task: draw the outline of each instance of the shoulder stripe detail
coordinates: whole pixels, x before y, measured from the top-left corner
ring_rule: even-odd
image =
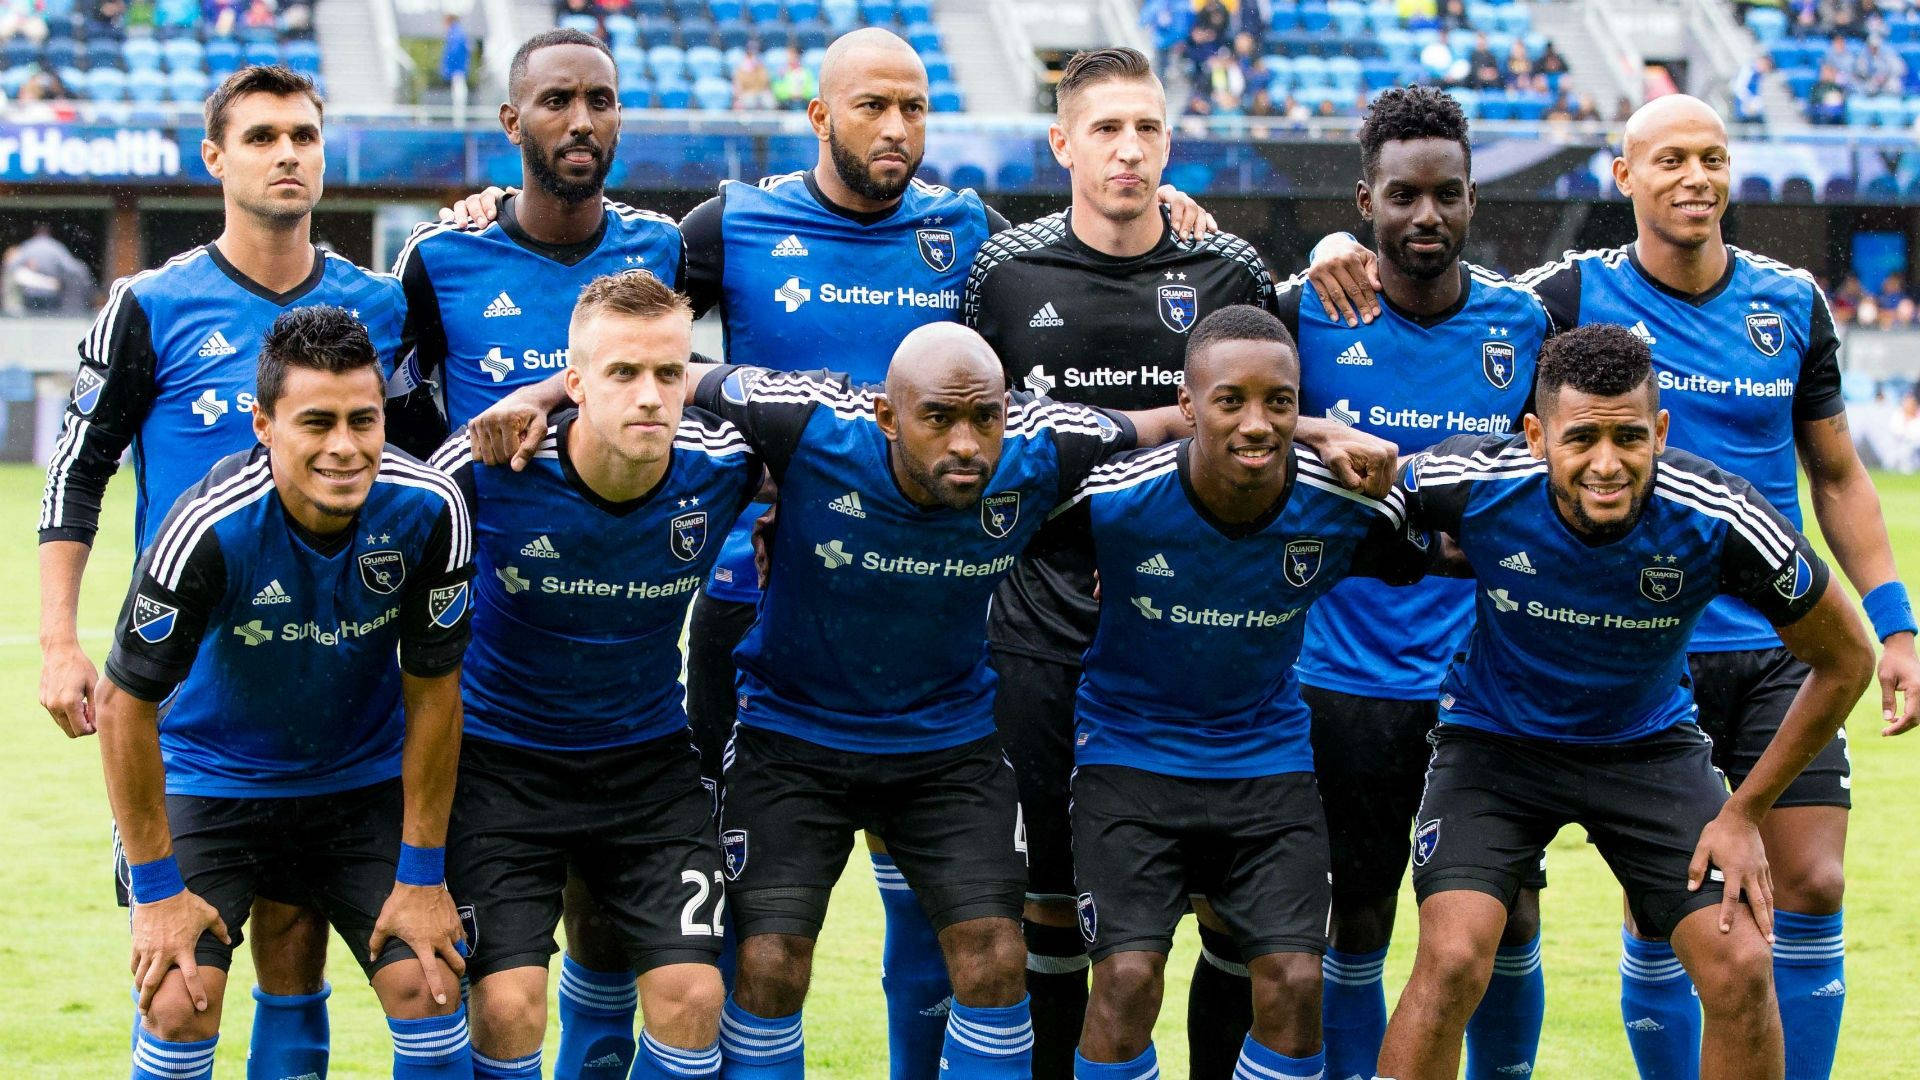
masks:
[[[1265,261],[1252,244],[1237,235],[1226,232],[1214,232],[1199,246],[1199,250],[1216,255],[1238,264],[1253,277],[1257,293],[1262,301],[1269,301],[1275,293],[1275,281]]]
[[[677,228],[677,222],[669,216],[655,211],[635,207],[603,196],[603,206],[625,220],[650,220]]]
[[[1391,490],[1385,500],[1377,500],[1362,493],[1351,490],[1340,483],[1318,455],[1302,444],[1295,443],[1294,448],[1297,481],[1322,490],[1372,509],[1384,516],[1397,529],[1405,524],[1404,495],[1397,489]]]
[[[1525,445],[1514,445],[1494,454],[1477,451],[1469,455],[1441,455],[1429,452],[1418,455],[1418,482],[1423,486],[1444,486],[1472,480],[1511,478],[1544,472],[1547,464],[1542,460],[1535,459]]]
[[[675,435],[674,447],[694,451],[701,451],[713,456],[729,456],[750,452],[751,448],[740,430],[729,421],[722,419],[712,425],[684,414]]]
[[[1067,233],[1067,216],[1064,210],[1001,231],[987,238],[976,255],[963,290],[964,302],[961,320],[968,325],[976,324],[979,313],[979,291],[993,269],[1023,253],[1046,247],[1059,241]]]
[[[1055,517],[1095,494],[1124,490],[1176,470],[1178,465],[1177,451],[1180,444],[1176,442],[1163,445],[1139,455],[1101,465],[1092,470],[1071,497],[1054,512]]]
[[[1567,250],[1560,260],[1550,262],[1523,272],[1512,279],[1516,283],[1529,288],[1543,280],[1582,261],[1597,260],[1612,269],[1628,259],[1629,246],[1623,245],[1619,247],[1578,251]]]
[[[954,194],[956,190],[942,185],[934,184],[914,176],[910,181],[912,188],[923,194],[934,197],[943,197]]]
[[[265,496],[273,490],[269,460],[263,455],[186,506],[154,543],[154,554],[150,572],[161,585],[169,589],[177,589],[190,556],[204,534],[221,520]]]
[[[772,190],[789,183],[802,181],[805,171],[794,171],[789,173],[772,175],[764,177],[753,185],[765,190]]]
[[[465,499],[452,479],[444,473],[408,459],[384,455],[376,480],[430,491],[439,495],[447,505],[452,519],[452,531],[447,570],[452,571],[471,561],[473,533],[470,511]]]
[[[428,457],[428,465],[443,472],[451,473],[474,462],[471,436],[467,431],[462,431]]]
[[[397,276],[403,275],[407,266],[414,257],[419,245],[428,238],[450,232],[478,231],[480,230],[463,229],[449,222],[428,221],[417,225],[406,241],[395,259],[392,272]]]
[[[1741,533],[1753,546],[1778,564],[1786,559],[1795,548],[1794,540],[1744,495],[1700,475],[1662,464],[1656,471],[1654,490],[1677,502],[1724,521]]]

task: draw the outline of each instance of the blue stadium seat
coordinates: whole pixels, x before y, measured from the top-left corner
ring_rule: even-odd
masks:
[[[204,69],[205,63],[204,46],[196,39],[189,37],[176,37],[166,42],[162,49],[165,65],[169,71],[200,71]]]
[[[1546,94],[1526,92],[1510,94],[1510,107],[1514,119],[1529,122],[1538,122],[1544,119],[1552,104],[1552,98]]]
[[[687,49],[685,56],[686,67],[689,74],[697,83],[702,79],[721,78],[728,73],[722,51],[711,46],[695,46]]]
[[[1516,4],[1497,8],[1496,25],[1504,32],[1517,35],[1526,35],[1532,31],[1532,19],[1530,7]]]
[[[683,81],[686,73],[686,55],[679,47],[669,44],[658,44],[647,50],[648,69],[656,83],[663,84],[660,88],[664,90],[664,84]]]
[[[278,42],[268,41],[247,42],[243,49],[243,57],[248,65],[275,65],[281,63],[282,57]]]
[[[815,74],[816,78],[820,69],[824,62],[827,50],[823,47],[802,50],[802,64]],[[951,80],[932,79],[930,76],[930,83]]]
[[[1269,91],[1276,100],[1281,99],[1286,91],[1294,86],[1296,77],[1293,58],[1279,54],[1269,54],[1263,58],[1270,80]]]
[[[1333,26],[1340,35],[1350,38],[1357,38],[1365,34],[1367,21],[1367,8],[1356,0],[1328,0],[1327,9]]]
[[[947,186],[956,189],[982,189],[987,187],[987,176],[982,168],[970,163],[955,166],[951,174]]]
[[[1322,33],[1330,28],[1332,21],[1328,7],[1324,0],[1300,0],[1297,7],[1300,29],[1312,33]]]
[[[1423,43],[1415,34],[1403,29],[1395,28],[1380,32],[1375,39],[1381,47],[1385,58],[1404,66],[1417,62],[1419,52]]]
[[[844,31],[857,25],[859,15],[858,0],[822,0],[823,17],[828,24],[836,30]]]
[[[1513,100],[1505,91],[1490,91],[1478,95],[1478,114],[1480,119],[1492,121],[1503,121],[1516,119]]]
[[[670,10],[667,0],[632,0],[627,12],[643,23],[648,17],[665,18],[670,17]]]
[[[933,22],[933,9],[930,0],[898,0],[897,5],[900,19],[910,25],[917,22]]]
[[[950,62],[943,53],[922,56],[930,82],[952,82],[953,78]]]
[[[1556,193],[1564,198],[1577,199],[1592,199],[1600,196],[1600,183],[1590,170],[1580,169],[1559,178],[1555,185]]]
[[[656,94],[657,108],[683,110],[690,108],[692,103],[691,90],[684,82],[658,85]]]
[[[822,16],[820,0],[787,0],[784,6],[787,19],[794,23],[802,23],[820,20]]]
[[[594,16],[589,14],[572,13],[561,16],[556,23],[557,27],[597,36],[599,32],[599,20]]]
[[[150,38],[136,38],[128,38],[121,47],[128,72],[152,70],[157,70],[161,67],[162,51],[159,43]]]
[[[204,101],[208,93],[210,86],[207,76],[196,70],[179,70],[171,73],[168,77],[168,89],[170,100],[185,105],[197,105]]]
[[[930,106],[933,111],[947,113],[959,113],[964,111],[964,100],[958,86],[950,82],[931,87],[930,98]]]
[[[1499,19],[1498,9],[1483,0],[1468,0],[1466,7],[1466,17],[1468,25],[1477,30],[1490,30],[1495,28]]]
[[[1371,91],[1381,90],[1399,85],[1402,81],[1400,65],[1390,60],[1370,60],[1363,64],[1363,81],[1366,88]]]
[[[319,47],[315,42],[305,39],[294,39],[286,42],[282,49],[284,61],[289,67],[311,77],[319,75],[322,69],[322,55]]]
[[[622,77],[619,98],[622,109],[646,109],[652,107],[652,98],[651,87],[643,80],[629,80]]]
[[[1776,42],[1787,35],[1788,23],[1786,14],[1778,8],[1771,8],[1752,6],[1746,10],[1746,26],[1761,43]]]
[[[1857,194],[1856,181],[1850,176],[1834,176],[1827,180],[1822,193],[1823,202],[1845,202],[1853,200]]]
[[[719,46],[724,50],[742,48],[750,41],[754,39],[754,29],[739,18],[720,22],[716,24],[714,36]]]
[[[0,73],[0,92],[4,92],[8,97],[16,96],[38,69],[30,64],[9,67]],[[86,89],[84,84],[78,88],[83,93]]]
[[[639,24],[636,18],[624,13],[611,13],[603,19],[606,41],[613,46],[637,44],[640,40]]]
[[[1869,180],[1862,193],[1866,200],[1876,202],[1897,202],[1900,198],[1900,191],[1897,179],[1893,175],[1882,174]]]
[[[1000,165],[995,174],[995,189],[1001,191],[1020,191],[1028,189],[1034,185],[1035,173],[1031,162],[1018,159],[1007,161]]]
[[[204,59],[210,73],[219,78],[241,67],[241,52],[239,46],[231,40],[219,38],[209,38],[204,47]]]
[[[917,51],[926,51],[939,49],[942,43],[938,28],[932,23],[921,23],[908,28],[905,36],[910,45]]]
[[[126,72],[127,65],[120,41],[115,40],[90,40],[79,47],[76,57],[76,66],[88,70],[109,66]]]
[[[698,108],[709,111],[726,111],[732,109],[732,85],[727,79],[715,75],[699,78],[695,82],[693,92],[694,99]]]
[[[824,49],[833,36],[826,23],[817,19],[798,23],[793,26],[791,41],[805,52],[815,49]]]
[[[1361,63],[1351,57],[1342,56],[1332,58],[1326,61],[1326,71],[1330,85],[1335,89],[1350,94],[1357,92],[1361,87],[1363,79],[1363,71]]]
[[[1748,174],[1741,179],[1737,198],[1742,202],[1771,202],[1773,195],[1773,185],[1766,176]]]
[[[635,16],[640,38],[639,45],[644,49],[648,43],[670,43],[673,39],[678,23],[667,15],[648,14]]]
[[[1807,99],[1814,83],[1818,81],[1818,71],[1808,67],[1783,71],[1780,73],[1795,98],[1802,100]]]
[[[745,12],[744,4],[739,0],[708,0],[707,9],[709,16],[717,23],[723,23],[732,20],[741,20]]]
[[[94,69],[86,74],[84,84],[88,96],[96,101],[113,102],[125,100],[128,89],[128,76],[116,68],[102,67]]]
[[[789,29],[785,24],[774,22],[757,24],[754,28],[754,35],[765,49],[772,54],[787,46],[792,38]],[[775,69],[773,63],[769,60],[769,67]]]
[[[895,6],[893,0],[860,0],[859,8],[862,21],[869,25],[886,25],[895,19]]]
[[[703,15],[683,17],[679,26],[679,43],[685,48],[714,44],[717,38],[715,24]]]
[[[1469,120],[1481,118],[1485,115],[1481,107],[1482,97],[1478,92],[1464,88],[1455,88],[1445,91],[1460,104],[1463,112]]]
[[[26,68],[38,62],[43,55],[40,47],[22,36],[17,36],[6,41],[0,55],[0,61],[8,69]],[[77,50],[71,41],[63,42],[69,63]],[[50,50],[54,43],[49,42],[48,46]],[[56,63],[55,67],[62,66]]]
[[[1326,61],[1316,56],[1296,56],[1293,61],[1294,86],[1304,89],[1318,89],[1330,85],[1331,79]]]
[[[165,99],[167,88],[166,77],[154,69],[142,69],[129,72],[126,77],[126,88],[129,99],[136,104],[157,104]]]
[[[1810,203],[1814,201],[1815,190],[1810,179],[1799,175],[1785,177],[1780,186],[1779,201],[1789,203]]]
[[[268,24],[260,26],[241,26],[238,30],[236,35],[243,44],[247,43],[265,41],[277,42],[279,38],[279,32],[276,26]]]
[[[647,68],[646,53],[637,46],[617,46],[613,50],[619,82],[622,86],[645,81]]]
[[[761,24],[776,22],[779,16],[779,5],[778,0],[747,0],[747,10],[750,22]]]

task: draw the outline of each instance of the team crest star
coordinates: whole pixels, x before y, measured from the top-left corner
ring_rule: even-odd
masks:
[[[369,533],[366,538],[366,542],[369,546],[380,542],[374,534]]]
[[[1178,276],[1178,280],[1182,281],[1186,280],[1187,276],[1184,272],[1180,272],[1177,276]]]
[[[1174,272],[1169,271],[1165,273],[1165,279],[1170,281],[1174,279]]]
[[[380,539],[380,543],[390,543],[390,534],[381,534]]]

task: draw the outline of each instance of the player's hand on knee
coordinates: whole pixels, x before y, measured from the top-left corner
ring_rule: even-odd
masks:
[[[99,679],[98,671],[77,642],[44,647],[40,683],[40,703],[68,737],[75,738],[96,733],[92,711],[92,692]]]
[[[376,960],[389,941],[399,940],[412,950],[421,966],[428,991],[437,1004],[446,1004],[450,988],[443,984],[436,960],[443,962],[457,975],[465,973],[465,960],[458,948],[464,937],[457,910],[445,886],[416,886],[396,883],[381,911],[369,942],[369,959]]]
[[[1177,236],[1192,242],[1204,242],[1212,234],[1220,231],[1215,218],[1189,196],[1171,185],[1163,184],[1157,191],[1158,200],[1168,208],[1171,227]]]
[[[1770,943],[1773,939],[1773,889],[1768,862],[1758,823],[1729,804],[1703,830],[1689,868],[1687,888],[1696,892],[1705,883],[1712,868],[1719,868],[1723,877],[1724,893],[1719,912],[1719,928],[1722,933],[1731,933],[1743,898],[1763,935]]]
[[[1324,239],[1316,249],[1320,256],[1308,267],[1307,274],[1321,301],[1327,317],[1353,327],[1362,321],[1370,323],[1380,314],[1377,295],[1381,288],[1374,253],[1353,239],[1337,236]]]
[[[1881,689],[1884,727],[1881,735],[1890,736],[1902,734],[1920,725],[1920,656],[1916,656],[1914,634],[1895,634],[1886,641],[1878,669],[1878,679]]]
[[[1385,498],[1392,488],[1398,462],[1398,447],[1392,442],[1353,428],[1329,424],[1327,433],[1319,436],[1313,448],[1343,486],[1376,499]]]
[[[165,899],[133,905],[131,916],[132,972],[139,995],[138,1009],[143,1014],[150,1008],[169,971],[178,966],[196,1011],[206,1011],[209,999],[199,973],[196,956],[197,943],[203,932],[211,932],[224,943],[232,943],[225,925],[217,910],[192,891],[184,890]]]
[[[515,471],[521,471],[537,452],[546,432],[546,410],[523,389],[510,394],[487,409],[468,424],[475,459],[487,465],[510,464]]]
[[[507,195],[516,193],[518,189],[489,186],[480,192],[469,195],[451,207],[444,207],[439,210],[439,220],[464,228],[484,227],[497,220],[499,203]]]

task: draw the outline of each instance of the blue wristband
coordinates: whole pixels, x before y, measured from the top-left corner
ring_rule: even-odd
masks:
[[[132,901],[139,904],[152,903],[167,899],[184,891],[186,887],[175,858],[170,855],[159,859],[136,865],[129,865],[129,890]]]
[[[396,882],[413,886],[431,887],[443,885],[445,876],[445,847],[417,847],[403,842],[396,869]]]
[[[1876,638],[1883,641],[1890,636],[1904,632],[1916,632],[1916,620],[1907,588],[1900,581],[1890,581],[1867,593],[1862,599],[1862,605],[1872,624]]]

